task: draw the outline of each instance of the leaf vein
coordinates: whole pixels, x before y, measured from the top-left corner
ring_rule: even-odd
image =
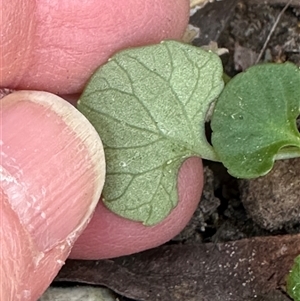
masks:
[[[107,148],[111,149],[112,150],[125,150],[134,149],[132,150],[145,147],[149,146],[153,144],[161,141],[164,140],[164,137],[162,137],[158,139],[145,144],[130,146],[124,147],[126,146],[118,147],[113,147],[106,144]]]
[[[124,124],[135,129],[147,132],[149,133],[158,135],[158,133],[151,130],[147,128],[143,128],[129,123],[123,119],[120,119],[102,111],[97,110],[94,108],[89,108],[89,110],[94,111],[92,112],[97,113],[106,117],[112,119],[116,121]]]

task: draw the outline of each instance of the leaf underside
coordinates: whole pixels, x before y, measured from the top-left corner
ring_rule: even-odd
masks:
[[[78,109],[87,117],[97,130],[104,144],[107,164],[107,175],[103,193],[104,204],[112,211],[126,218],[142,222],[146,225],[153,225],[163,220],[178,203],[177,187],[177,177],[179,168],[185,159],[192,156],[200,156],[212,160],[216,159],[216,155],[211,146],[206,140],[204,124],[205,116],[212,101],[216,99],[223,87],[222,72],[222,64],[216,55],[192,46],[173,41],[168,41],[155,45],[131,49],[123,51],[113,57],[94,74],[85,89],[78,103]]]
[[[212,144],[220,159],[231,175],[240,178],[253,178],[264,175],[272,169],[277,154],[287,158],[294,153],[300,156],[300,138],[296,123],[297,118],[300,112],[300,71],[298,67],[290,62],[283,64],[267,64],[254,66],[233,78],[225,87],[216,103],[211,125],[212,129]]]

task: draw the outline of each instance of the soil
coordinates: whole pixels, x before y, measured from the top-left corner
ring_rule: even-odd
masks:
[[[264,244],[264,238],[277,237],[290,238],[289,234],[300,233],[300,193],[299,189],[300,179],[300,159],[293,159],[276,163],[272,172],[267,176],[254,180],[238,180],[230,176],[221,164],[205,162],[205,185],[203,194],[199,207],[188,226],[176,237],[162,248],[174,247],[174,245],[185,246],[187,250],[193,245],[198,247],[204,243],[217,246],[221,250],[224,243],[238,241],[247,242],[250,237],[254,245],[248,244],[248,248],[253,248],[256,243]],[[255,64],[276,19],[288,1],[280,0],[259,1],[251,0],[225,0],[209,3],[191,16],[190,23],[200,29],[200,36],[192,42],[197,46],[203,46],[211,42],[217,42],[219,47],[228,49],[228,54],[221,55],[225,71],[229,76],[233,76]],[[300,1],[292,1],[278,23],[262,56],[261,62],[279,62],[292,61],[300,67]],[[221,297],[216,293],[215,297],[203,289],[201,297],[195,293],[196,298],[188,297],[182,293],[178,298],[174,295],[172,300],[211,300],[291,300],[280,286],[285,280],[279,279],[273,287],[260,294],[228,297]],[[102,279],[98,284],[107,285],[120,294],[119,300],[154,300],[141,293],[137,295],[105,283]],[[131,260],[141,260],[139,256],[123,259],[124,263]],[[278,240],[274,247],[281,248],[283,244]],[[275,267],[275,263],[271,262],[270,269]],[[276,270],[270,277],[267,281],[274,277]],[[117,259],[113,264],[121,264]],[[217,292],[219,284],[214,284]],[[155,296],[155,300],[165,300],[160,298]],[[255,237],[261,237],[258,243]]]

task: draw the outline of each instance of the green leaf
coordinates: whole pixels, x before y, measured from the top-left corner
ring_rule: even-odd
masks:
[[[206,113],[212,101],[216,99],[223,87],[222,72],[222,65],[217,55],[213,54],[192,46],[173,41],[167,41],[157,45],[131,49],[120,52],[113,57],[94,74],[85,89],[78,103],[78,108],[92,123],[102,138],[105,150],[107,165],[107,176],[103,192],[104,201],[107,207],[116,213],[126,218],[142,222],[146,225],[153,225],[164,219],[176,205],[178,201],[177,190],[177,177],[179,168],[185,159],[194,155],[204,157],[208,159],[216,159],[216,155],[205,137],[204,121]]]
[[[287,283],[287,291],[290,296],[296,301],[300,301],[300,256],[298,256],[295,260],[294,264],[291,271],[288,276]]]
[[[254,66],[233,78],[225,87],[216,103],[211,125],[213,131],[212,136],[212,144],[220,159],[231,175],[241,178],[254,178],[265,174],[270,171],[276,158],[288,158],[300,155],[300,138],[295,121],[299,115],[300,109],[300,71],[298,67],[290,63],[284,64],[267,64]]]

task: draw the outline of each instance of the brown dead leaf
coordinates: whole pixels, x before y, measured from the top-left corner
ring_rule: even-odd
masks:
[[[258,300],[259,297],[278,294],[277,300],[284,300],[285,295],[278,290],[285,282],[285,277],[289,271],[294,259],[300,252],[300,234],[292,236],[291,235],[268,237],[260,237],[218,244],[178,245],[167,245],[141,253],[112,260],[94,261],[68,261],[57,277],[55,281],[68,281],[92,284],[103,285],[126,297],[142,301],[173,301],[177,300],[194,301],[215,301],[220,300],[225,301]]]

